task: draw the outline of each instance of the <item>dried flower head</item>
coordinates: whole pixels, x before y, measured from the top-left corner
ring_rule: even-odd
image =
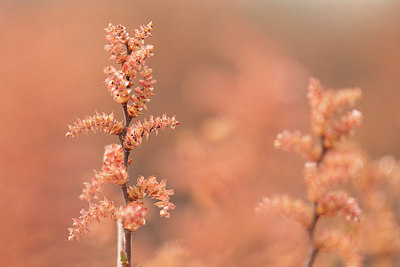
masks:
[[[275,148],[287,150],[293,149],[295,152],[303,156],[308,159],[313,157],[312,156],[312,137],[309,135],[302,135],[300,131],[297,131],[291,132],[287,130],[282,131],[284,132],[278,134],[274,142],[274,144]]]
[[[311,124],[313,133],[318,137],[324,137],[325,147],[331,147],[344,136],[349,136],[352,132],[353,129],[361,124],[362,116],[360,112],[356,110],[352,110],[349,114],[342,117],[341,119],[337,120],[336,116],[343,111],[344,108],[352,106],[361,96],[361,92],[360,88],[336,90],[330,89],[325,90],[318,79],[313,78],[309,78],[308,97],[311,110]]]
[[[139,178],[137,186],[129,187],[129,193],[127,184],[129,180],[127,168],[131,162],[129,158],[130,150],[141,144],[143,136],[147,139],[152,131],[158,134],[158,128],[163,130],[167,127],[174,129],[179,123],[174,117],[170,118],[165,115],[154,119],[153,116],[143,122],[138,121],[130,127],[131,119],[141,115],[143,110],[147,110],[146,104],[150,101],[150,97],[154,95],[152,86],[156,82],[152,75],[152,69],[147,66],[146,60],[153,55],[154,45],[145,45],[145,39],[150,36],[153,29],[151,21],[148,25],[141,26],[139,30],[135,30],[134,35],[130,36],[124,26],[109,24],[107,28],[105,38],[107,42],[104,49],[112,54],[110,58],[120,64],[121,69],[111,66],[106,67],[104,71],[107,76],[105,84],[114,101],[121,104],[124,114],[125,122],[119,122],[114,119],[113,112],[109,115],[96,113],[94,117],[87,117],[83,120],[78,120],[74,125],[70,126],[66,136],[76,137],[82,132],[86,134],[91,130],[95,132],[100,129],[108,134],[118,135],[121,145],[114,144],[106,146],[101,170],[95,172],[95,176],[90,183],[85,183],[80,199],[89,201],[89,211],[82,210],[80,218],[74,220],[73,228],[70,228],[69,240],[79,239],[81,234],[85,231],[89,231],[89,224],[94,220],[104,217],[119,221],[119,226],[126,228],[119,227],[118,243],[121,249],[118,254],[118,263],[127,266],[131,266],[131,251],[130,244],[131,232],[136,230],[145,223],[145,217],[147,210],[143,203],[138,201],[146,195],[159,201],[155,205],[161,208],[160,215],[169,218],[169,211],[175,208],[174,204],[169,201],[170,195],[173,195],[173,190],[165,190],[166,181],[165,179],[158,183],[155,177]],[[95,200],[99,198],[98,194],[102,191],[103,185],[111,183],[120,186],[124,200],[124,206],[115,209],[114,204],[106,199],[95,205]],[[132,88],[138,81],[138,86],[134,89]],[[142,78],[136,79],[138,75]]]
[[[150,116],[148,121],[146,118],[142,124],[140,121],[138,121],[127,129],[126,128],[127,132],[125,138],[124,145],[126,149],[130,150],[141,145],[143,136],[147,140],[151,132],[154,132],[157,136],[158,132],[158,129],[165,130],[165,128],[169,127],[173,130],[179,123],[175,118],[175,116],[171,118],[166,116],[166,113],[161,117],[156,117]]]
[[[69,130],[66,134],[67,137],[78,137],[81,132],[87,135],[90,130],[94,132],[99,129],[106,133],[106,134],[117,135],[121,134],[123,131],[123,123],[119,122],[114,119],[114,114],[106,115],[105,113],[101,114],[96,112],[96,115],[91,117],[87,117],[83,120],[78,119],[73,126],[68,126]]]
[[[121,208],[116,212],[116,216],[121,222],[124,228],[130,231],[135,231],[141,226],[145,225],[145,216],[147,212],[147,208],[142,204],[144,203],[133,202],[129,202],[128,206],[123,207],[119,207]]]
[[[319,201],[317,206],[316,211],[319,215],[330,217],[334,216],[338,214],[346,217],[347,220],[352,221],[360,221],[361,210],[358,205],[355,199],[350,197],[344,192],[331,191],[322,197]]]
[[[321,233],[315,243],[316,248],[320,251],[335,252],[342,258],[344,265],[342,266],[351,267],[363,266],[362,262],[362,258],[358,249],[354,242],[349,234],[344,235],[338,231],[331,230],[333,231],[329,231]]]
[[[164,179],[158,183],[156,177],[152,176],[145,178],[142,176],[138,176],[137,182],[135,186],[128,186],[128,194],[129,198],[133,201],[138,201],[142,199],[146,196],[160,201],[154,204],[161,209],[159,216],[169,218],[170,216],[169,211],[174,209],[175,205],[168,200],[170,200],[170,196],[174,194],[174,190],[172,189],[166,190],[166,179]]]
[[[265,198],[261,203],[262,209],[277,209],[287,216],[303,223],[307,228],[310,241],[310,254],[304,266],[312,266],[319,250],[337,250],[350,265],[360,263],[359,259],[350,246],[347,239],[342,240],[335,234],[331,234],[314,244],[315,236],[315,230],[317,223],[321,218],[342,215],[349,221],[359,221],[361,211],[355,199],[342,192],[335,190],[340,185],[346,185],[350,179],[355,178],[364,165],[363,160],[360,154],[350,149],[345,149],[341,142],[343,138],[351,135],[355,127],[361,125],[362,115],[358,110],[352,110],[343,116],[339,115],[347,108],[350,108],[361,95],[360,88],[336,90],[330,89],[325,90],[317,79],[310,78],[307,95],[311,111],[311,126],[314,137],[303,135],[298,131],[293,132],[285,131],[277,135],[274,144],[276,148],[291,149],[305,157],[308,161],[304,164],[304,173],[307,189],[307,197],[313,205],[313,211],[305,212],[307,205],[295,201],[287,197],[275,197],[271,199]],[[313,148],[313,138],[320,141],[320,145]],[[299,216],[300,214],[307,214],[306,218]]]
[[[309,227],[312,220],[312,210],[310,205],[301,200],[295,200],[288,196],[284,195],[280,196],[281,195],[276,195],[271,198],[263,197],[261,203],[260,201],[255,210],[259,213],[267,212],[273,210],[280,213],[286,217],[290,219],[294,220],[298,222],[306,228]]]
[[[135,88],[134,91],[136,95],[132,95],[131,98],[132,104],[128,105],[127,109],[129,115],[133,118],[139,116],[143,110],[147,110],[146,103],[150,101],[150,97],[155,95],[153,92],[154,88],[151,86],[156,83],[152,76],[152,70],[145,65],[140,73],[140,75],[144,78],[139,81],[140,86]]]
[[[117,69],[112,66],[107,66],[104,71],[107,76],[107,77],[104,83],[107,87],[109,92],[113,98],[115,102],[122,104],[127,103],[130,98],[129,94],[131,93],[130,84],[130,83],[127,79],[125,74],[120,70]]]
[[[100,222],[100,218],[108,218],[112,220],[117,220],[115,215],[116,209],[113,202],[108,200],[109,199],[104,198],[104,200],[100,202],[99,206],[91,202],[89,208],[86,212],[83,208],[80,213],[82,215],[78,218],[73,218],[74,223],[73,224],[73,228],[68,228],[69,234],[68,240],[71,241],[75,239],[79,240],[82,233],[86,231],[90,233],[89,224],[96,220],[96,221]]]
[[[124,159],[122,145],[113,144],[106,146],[104,155],[103,159],[103,163],[102,170],[98,172],[95,172],[95,176],[90,183],[84,183],[84,188],[80,197],[81,200],[91,201],[98,198],[98,194],[101,190],[103,185],[113,183],[119,185],[125,185],[128,181],[128,176],[127,169],[124,165],[123,161]],[[128,159],[128,164],[130,164],[132,160]]]
[[[120,25],[114,25],[110,23],[109,23],[108,27],[104,29],[107,34],[104,37],[107,42],[107,43],[104,47],[105,51],[111,52],[112,56],[111,55],[110,59],[115,59],[119,63],[120,63],[124,62],[126,57],[127,53],[125,50],[126,46],[127,45],[130,38],[124,26]]]
[[[120,25],[115,26],[111,24],[104,30],[108,33],[105,37],[108,43],[105,46],[105,50],[111,52],[112,56],[109,59],[115,59],[118,63],[122,65],[122,69],[118,70],[112,66],[108,66],[105,70],[107,77],[105,83],[114,100],[119,103],[124,104],[131,100],[133,103],[128,106],[128,114],[132,117],[136,117],[141,114],[141,111],[147,109],[146,104],[151,99],[149,97],[154,95],[152,86],[155,82],[152,77],[152,69],[146,65],[146,59],[153,56],[154,45],[145,45],[144,40],[151,35],[151,31],[154,29],[151,21],[148,25],[142,25],[139,30],[135,30],[134,36],[130,37],[126,31],[124,26]],[[132,87],[138,74],[144,78],[138,82],[141,86],[134,89],[132,94]]]

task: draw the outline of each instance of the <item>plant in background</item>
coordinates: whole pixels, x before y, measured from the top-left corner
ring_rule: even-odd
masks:
[[[366,266],[400,266],[400,218],[399,214],[400,200],[399,196],[400,186],[400,162],[396,161],[394,157],[387,155],[380,159],[366,165],[365,170],[362,175],[355,184],[355,192],[357,193],[360,204],[363,208],[363,217],[360,223],[355,229],[356,237],[364,256]]]
[[[311,204],[285,196],[276,195],[270,198],[264,198],[255,209],[259,212],[265,212],[272,209],[300,223],[308,233],[310,241],[310,252],[304,266],[313,266],[315,259],[320,251],[334,251],[344,260],[346,266],[361,266],[361,257],[351,235],[349,228],[340,229],[339,224],[334,223],[331,229],[316,229],[321,219],[337,216],[342,216],[351,222],[359,222],[361,211],[356,200],[348,195],[345,189],[345,185],[358,176],[364,165],[360,153],[346,145],[345,138],[351,136],[355,128],[361,124],[362,116],[360,111],[350,109],[361,96],[360,88],[336,90],[330,89],[324,90],[318,79],[310,78],[308,88],[308,98],[311,109],[311,126],[313,135],[303,135],[299,131],[291,132],[285,130],[277,136],[274,144],[276,148],[287,150],[291,149],[306,158],[304,173],[307,190],[307,197]],[[343,114],[347,109],[347,113]]]
[[[129,157],[131,150],[141,145],[143,138],[148,139],[151,132],[157,134],[159,129],[163,130],[168,127],[174,129],[179,123],[174,117],[170,118],[165,115],[155,118],[151,116],[142,122],[138,121],[130,125],[132,120],[142,114],[142,111],[147,110],[147,104],[153,95],[153,85],[156,81],[152,78],[152,69],[147,66],[146,60],[153,55],[153,45],[145,45],[145,39],[151,36],[153,25],[150,21],[149,25],[143,25],[130,37],[124,26],[111,24],[105,29],[106,33],[105,38],[107,42],[104,49],[111,53],[111,58],[121,65],[121,70],[109,65],[105,70],[107,76],[105,83],[114,101],[122,105],[125,121],[116,121],[113,114],[100,114],[77,121],[74,125],[70,126],[66,136],[77,137],[81,132],[86,134],[90,131],[100,130],[107,134],[118,136],[120,144],[113,144],[105,147],[102,169],[95,173],[91,182],[85,183],[80,199],[88,201],[90,208],[81,210],[81,217],[73,219],[73,227],[69,229],[69,240],[80,239],[81,234],[89,230],[89,225],[94,221],[98,221],[102,218],[107,218],[118,222],[118,266],[131,266],[131,233],[145,224],[145,217],[147,210],[142,200],[146,196],[159,201],[154,204],[161,209],[160,216],[169,218],[171,210],[175,208],[174,204],[169,201],[174,192],[166,189],[166,179],[158,182],[155,176],[146,178],[140,175],[137,179],[136,184],[129,186],[128,182],[130,181],[127,168],[132,161]],[[115,184],[120,186],[125,204],[120,207],[115,207],[114,202],[105,198],[101,201],[99,194],[105,184]]]

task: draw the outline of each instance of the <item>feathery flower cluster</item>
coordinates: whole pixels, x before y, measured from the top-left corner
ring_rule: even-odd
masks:
[[[104,47],[106,51],[111,52],[112,55],[110,59],[115,59],[119,63],[123,63],[128,55],[133,51],[138,51],[144,48],[144,41],[147,37],[151,36],[151,31],[154,29],[152,21],[149,24],[140,26],[139,30],[135,29],[135,33],[133,38],[129,36],[129,34],[124,26],[120,25],[114,25],[110,23],[107,28],[105,28],[107,35],[105,35],[105,39],[108,43]],[[128,52],[124,50],[127,48]]]
[[[364,165],[360,153],[342,148],[339,150],[331,150],[325,155],[322,163],[320,164],[314,161],[307,161],[304,167],[304,174],[307,187],[307,196],[310,201],[316,203],[326,194],[332,189],[340,185],[345,185],[353,178],[357,177]]]
[[[126,149],[131,150],[135,147],[141,146],[143,136],[147,141],[151,132],[155,132],[156,136],[158,133],[158,129],[165,130],[165,128],[169,127],[173,130],[179,123],[175,118],[175,116],[171,118],[167,117],[165,114],[161,117],[156,117],[150,116],[148,121],[145,119],[143,123],[138,121],[127,129],[124,145]]]
[[[124,159],[122,146],[116,144],[112,144],[105,147],[102,170],[99,172],[95,172],[95,176],[90,183],[84,183],[84,188],[80,197],[81,200],[86,200],[89,202],[93,201],[94,199],[98,199],[98,193],[101,192],[102,185],[113,183],[117,185],[125,185],[128,181],[128,176],[127,169],[123,163],[123,159]],[[130,158],[127,163],[130,164],[132,160]]]
[[[121,25],[116,25],[116,26],[110,23],[109,23],[108,27],[104,29],[106,30],[107,35],[103,36],[108,43],[104,46],[104,49],[112,54],[109,60],[113,59],[117,60],[118,64],[124,62],[127,55],[127,53],[125,50],[126,47],[129,39],[129,33],[127,32],[125,27]]]
[[[137,183],[135,186],[128,186],[128,195],[131,201],[139,201],[147,196],[160,201],[154,204],[160,209],[160,216],[168,218],[170,217],[169,211],[174,209],[175,205],[168,200],[170,200],[170,196],[174,194],[174,190],[172,189],[166,190],[166,179],[164,179],[158,184],[156,177],[152,176],[146,179],[142,176],[138,176]]]
[[[332,252],[336,252],[343,260],[343,266],[348,267],[358,266],[362,266],[362,258],[357,248],[354,244],[354,242],[349,234],[343,235],[340,231],[331,230],[333,231],[325,232],[321,233],[315,243],[316,248],[320,251]]]
[[[142,114],[141,111],[147,109],[146,103],[150,101],[149,97],[155,95],[153,92],[154,88],[151,86],[156,83],[152,76],[152,70],[146,66],[144,66],[142,72],[141,70],[140,75],[144,78],[138,81],[141,87],[136,87],[133,91],[137,94],[130,97],[132,104],[128,105],[128,115],[134,118]]]
[[[286,217],[293,220],[297,221],[305,227],[309,226],[312,220],[312,209],[310,205],[301,200],[295,200],[288,196],[284,195],[280,196],[281,195],[276,195],[271,198],[263,197],[261,203],[260,201],[255,210],[259,213],[267,212],[271,210],[277,211]]]
[[[119,207],[121,208],[116,212],[116,215],[120,220],[124,228],[130,231],[135,231],[139,229],[139,227],[145,225],[145,216],[147,213],[147,208],[142,204],[144,203],[133,202],[129,202],[127,206],[123,207]]]
[[[358,196],[360,204],[363,208],[363,214],[361,222],[356,226],[356,237],[368,265],[373,266],[397,266],[400,253],[400,229],[398,212],[400,185],[400,163],[391,156],[385,156],[374,162],[367,164],[362,174],[355,182],[353,186]]]
[[[107,75],[105,82],[106,85],[115,102],[123,104],[124,103],[128,102],[129,98],[129,94],[131,93],[131,89],[129,89],[130,85],[129,81],[125,78],[125,74],[120,70],[117,69],[112,66],[107,66],[104,71]]]
[[[340,255],[345,256],[347,248],[344,243],[340,243],[340,237],[330,236],[316,246],[315,228],[320,218],[341,215],[350,221],[359,221],[361,211],[355,199],[342,192],[335,190],[340,185],[346,185],[350,179],[356,177],[364,165],[360,154],[344,147],[342,143],[343,138],[351,135],[355,127],[361,124],[362,115],[358,110],[352,110],[341,116],[342,112],[353,105],[361,95],[360,88],[336,90],[330,89],[324,90],[318,79],[310,78],[307,95],[311,109],[311,126],[313,135],[320,143],[313,141],[312,135],[303,135],[299,131],[291,132],[286,130],[279,134],[274,143],[275,147],[287,150],[292,149],[307,159],[304,168],[304,174],[307,187],[307,198],[314,206],[311,210],[311,219],[301,221],[309,233],[311,252],[305,266],[312,266],[318,251],[323,248],[333,249],[335,248],[341,251]],[[259,205],[265,208],[280,209],[280,213],[299,221],[299,210],[294,209],[295,206],[308,207],[304,203],[292,200],[286,197],[274,197],[272,201],[264,199]]]
[[[82,209],[80,218],[73,218],[74,223],[73,224],[73,228],[68,228],[69,234],[68,240],[71,241],[75,239],[79,240],[82,233],[86,231],[90,233],[89,225],[91,222],[96,221],[100,222],[100,218],[108,218],[112,220],[116,220],[116,209],[113,202],[108,200],[109,199],[104,198],[104,200],[100,202],[99,206],[91,202],[88,204],[90,205],[88,211]]]
[[[73,126],[68,125],[69,130],[66,134],[67,137],[78,137],[81,132],[87,135],[90,130],[94,132],[99,129],[107,134],[114,135],[120,135],[123,131],[123,123],[119,122],[114,119],[114,114],[106,115],[105,113],[101,114],[96,112],[96,115],[91,117],[87,117],[83,120],[77,119]]]
[[[128,112],[131,117],[136,117],[141,114],[141,110],[147,110],[146,103],[150,101],[149,97],[154,95],[152,85],[156,82],[152,77],[152,70],[146,64],[146,59],[153,56],[154,45],[145,45],[144,40],[151,35],[153,28],[152,21],[147,25],[140,26],[140,30],[136,30],[134,36],[130,37],[126,31],[124,26],[120,25],[115,26],[111,24],[104,30],[108,33],[105,37],[108,43],[105,46],[105,50],[112,53],[111,59],[115,59],[118,63],[122,65],[121,71],[111,66],[104,69],[108,77],[105,81],[107,87],[114,100],[119,103],[124,104],[131,100],[133,103],[129,105]],[[141,86],[134,89],[131,96],[134,81],[138,74],[144,78],[138,82]]]
[[[353,106],[357,100],[361,97],[361,88],[348,89],[344,89],[337,91],[330,89],[325,90],[318,79],[313,78],[309,78],[308,95],[307,95],[311,109],[311,127],[315,136],[324,138],[324,146],[327,148],[334,146],[335,142],[339,141],[341,137],[348,136],[352,134],[354,128],[361,124],[362,114],[357,110],[352,110],[338,120],[336,118],[345,108]]]
[[[287,130],[282,131],[284,132],[278,134],[274,142],[274,147],[279,148],[286,150],[286,151],[290,150],[294,150],[295,152],[308,159],[313,158],[312,149],[312,137],[309,135],[302,135],[300,131],[297,131],[291,132]]]
[[[345,216],[347,220],[352,221],[358,221],[361,214],[361,210],[358,205],[355,199],[350,197],[344,192],[340,192],[331,191],[324,196],[318,203],[316,210],[317,214],[329,217],[336,216],[337,214]]]
[[[86,134],[91,130],[95,132],[98,128],[106,133],[119,135],[120,145],[114,144],[106,146],[101,171],[95,172],[95,176],[90,183],[85,183],[80,199],[89,201],[89,211],[82,210],[80,218],[74,220],[74,228],[70,228],[69,240],[79,239],[80,235],[85,231],[89,231],[89,223],[102,217],[118,220],[126,230],[123,232],[124,238],[119,238],[120,246],[124,248],[118,253],[120,262],[130,267],[130,244],[131,232],[136,230],[145,223],[145,216],[148,210],[140,200],[146,195],[159,201],[155,205],[161,209],[160,215],[169,218],[169,211],[175,208],[174,204],[169,202],[169,198],[173,194],[173,190],[165,190],[166,181],[165,179],[158,183],[155,177],[144,178],[140,176],[137,185],[128,187],[129,178],[127,168],[131,161],[129,157],[130,151],[141,144],[144,136],[147,140],[151,132],[158,133],[158,128],[163,130],[167,127],[174,129],[179,123],[174,117],[170,118],[165,115],[155,118],[151,115],[149,120],[139,121],[129,127],[131,119],[141,115],[142,110],[148,110],[146,105],[150,100],[149,96],[154,96],[152,85],[156,82],[153,78],[151,69],[146,64],[146,59],[153,56],[153,45],[144,45],[145,38],[150,37],[154,26],[151,22],[136,30],[132,38],[123,26],[111,24],[105,29],[106,33],[105,38],[107,43],[104,47],[106,51],[111,52],[111,58],[121,65],[122,69],[118,69],[112,66],[106,67],[104,71],[107,76],[105,84],[114,101],[121,104],[125,115],[125,122],[119,122],[114,119],[113,112],[109,115],[96,113],[96,116],[88,117],[84,120],[78,120],[73,126],[69,126],[69,130],[65,136],[76,137],[82,132]],[[125,206],[115,208],[113,203],[106,199],[98,205],[94,203],[102,189],[103,185],[112,183],[120,186],[124,197]],[[138,87],[132,89],[138,75],[142,77],[138,82]]]

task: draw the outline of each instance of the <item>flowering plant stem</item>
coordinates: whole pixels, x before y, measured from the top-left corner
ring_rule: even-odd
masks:
[[[314,243],[314,235],[316,226],[320,216],[317,212],[317,207],[318,203],[314,202],[313,209],[313,219],[308,229],[308,233],[310,245],[310,253],[308,258],[305,264],[305,267],[312,267],[319,251],[318,250],[315,246]],[[323,135],[321,138],[322,151],[318,159],[317,160],[317,167],[319,168],[320,164],[322,163],[323,159],[326,154],[328,150],[328,148],[324,145],[325,139]]]
[[[121,255],[120,251],[122,250],[125,254],[129,265],[127,266],[131,266],[131,238],[132,232],[128,230],[123,227],[121,222],[117,222],[118,226],[118,252],[117,250],[118,255],[117,260],[118,258],[118,266],[120,266],[122,261],[121,260]],[[127,105],[125,102],[122,106],[124,112],[124,116],[125,124],[123,130],[123,132],[119,135],[119,139],[123,150],[123,163],[126,168],[128,167],[128,162],[130,151],[125,148],[124,143],[124,138],[126,134],[126,130],[130,123],[132,119],[129,115],[127,109]],[[129,203],[129,200],[127,186],[125,183],[121,188],[125,206]],[[123,234],[119,233],[123,231]]]
[[[125,267],[131,267],[131,233],[145,224],[145,217],[147,209],[142,201],[145,196],[158,200],[155,205],[160,208],[160,216],[170,218],[170,211],[176,207],[170,200],[170,196],[174,194],[173,189],[166,189],[166,178],[158,182],[155,176],[146,177],[139,176],[136,185],[128,186],[129,178],[127,168],[131,161],[129,157],[132,149],[141,145],[143,138],[147,140],[151,132],[157,134],[159,130],[164,130],[168,127],[174,129],[179,123],[174,116],[170,118],[165,115],[155,118],[151,115],[148,120],[138,121],[130,127],[132,119],[138,117],[147,108],[146,104],[150,101],[149,97],[154,96],[152,84],[156,82],[152,76],[152,69],[146,65],[146,59],[152,56],[153,45],[145,45],[144,39],[150,36],[153,29],[151,21],[148,25],[142,25],[131,38],[122,25],[115,26],[110,23],[105,30],[107,34],[104,38],[109,42],[105,46],[105,50],[111,52],[111,59],[115,59],[122,67],[121,71],[110,65],[104,70],[107,75],[105,83],[115,102],[122,105],[124,116],[124,121],[115,121],[113,112],[109,115],[96,113],[95,116],[87,117],[83,120],[78,119],[73,126],[69,126],[69,130],[65,136],[76,137],[81,133],[95,132],[100,129],[107,134],[117,135],[121,145],[113,144],[106,147],[101,171],[95,172],[95,176],[90,183],[85,183],[80,198],[89,202],[89,210],[82,209],[80,218],[73,218],[73,227],[67,228],[70,232],[68,240],[80,239],[81,234],[89,231],[89,224],[95,221],[100,222],[100,218],[107,218],[118,222],[118,266]],[[106,198],[98,204],[94,204],[99,198],[98,193],[102,192],[102,187],[106,184],[115,184],[120,186],[123,198],[123,205],[116,208],[114,203]],[[134,89],[130,88],[137,82],[139,86]],[[138,76],[142,77],[139,81],[135,80]]]

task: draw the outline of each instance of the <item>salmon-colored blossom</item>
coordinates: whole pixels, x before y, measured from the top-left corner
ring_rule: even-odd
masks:
[[[96,112],[96,115],[91,117],[87,117],[83,120],[78,119],[73,126],[68,125],[69,130],[66,134],[67,137],[78,137],[80,133],[88,134],[89,130],[90,131],[96,132],[96,130],[101,130],[107,134],[118,135],[122,133],[123,129],[123,123],[115,120],[114,118],[114,114],[106,115],[105,113],[101,114]]]
[[[93,203],[89,203],[89,208],[87,211],[83,209],[81,211],[81,216],[78,218],[73,218],[74,223],[72,228],[68,228],[69,234],[68,240],[71,241],[75,239],[79,240],[82,233],[86,232],[90,232],[89,225],[91,223],[94,221],[100,222],[100,218],[108,218],[112,220],[117,220],[115,215],[116,209],[113,202],[108,200],[109,199],[104,198],[104,200],[100,202],[99,206]]]
[[[141,86],[134,89],[135,94],[130,97],[132,104],[129,104],[127,108],[129,116],[134,118],[142,114],[142,111],[147,109],[146,103],[150,101],[150,96],[154,96],[153,89],[152,85],[157,82],[152,78],[152,70],[145,65],[140,73],[140,75],[144,78],[139,81],[139,83]]]
[[[141,226],[145,225],[145,216],[147,213],[147,208],[142,204],[144,203],[134,202],[129,202],[127,206],[122,207],[116,212],[116,216],[118,219],[122,224],[124,228],[130,231],[134,231],[138,230]]]
[[[319,146],[312,148],[313,137],[309,135],[302,135],[299,131],[291,132],[286,130],[277,135],[274,144],[276,148],[291,149],[307,158],[304,168],[304,174],[307,190],[307,197],[313,206],[312,211],[308,213],[302,212],[307,206],[284,196],[264,199],[259,205],[258,209],[267,209],[273,207],[279,210],[286,216],[302,222],[306,226],[310,241],[310,253],[304,266],[312,266],[320,249],[337,250],[351,265],[360,263],[359,258],[354,255],[347,257],[349,246],[347,239],[341,240],[335,235],[330,235],[326,238],[320,239],[318,244],[314,244],[317,222],[323,217],[343,215],[350,221],[359,221],[361,211],[355,199],[342,192],[334,191],[340,185],[346,185],[351,179],[356,177],[364,165],[362,156],[350,149],[345,149],[341,142],[343,138],[351,135],[356,127],[361,124],[362,114],[357,110],[352,110],[345,115],[340,117],[341,113],[347,108],[351,107],[361,95],[360,88],[336,90],[330,89],[325,90],[318,80],[310,77],[307,96],[311,110],[310,118],[312,131],[315,140],[319,141]],[[301,217],[300,214],[308,214],[307,217]]]
[[[148,121],[145,119],[143,123],[139,121],[134,124],[128,128],[127,127],[127,132],[125,138],[124,145],[126,149],[130,150],[141,145],[143,137],[147,140],[151,132],[154,132],[157,136],[158,132],[158,129],[165,130],[166,127],[171,127],[169,128],[174,129],[179,123],[175,118],[175,116],[171,117],[167,117],[165,113],[162,117],[156,117],[150,116]]]
[[[166,187],[166,179],[164,179],[159,182],[158,183],[156,177],[152,176],[145,178],[142,176],[138,176],[137,182],[135,186],[128,186],[128,194],[129,198],[133,201],[138,201],[142,199],[146,196],[160,201],[154,204],[161,209],[159,216],[169,218],[170,216],[169,211],[174,209],[175,205],[168,200],[170,200],[170,196],[174,194],[174,190],[171,189],[167,190]]]
[[[126,78],[125,74],[122,71],[118,70],[112,66],[107,66],[104,71],[107,75],[107,77],[104,83],[105,83],[107,87],[109,92],[112,96],[115,102],[122,104],[127,102],[130,98],[129,93],[130,95],[131,89],[129,89],[130,85],[130,83]]]
[[[125,48],[128,43],[129,39],[129,33],[127,32],[125,27],[121,25],[114,25],[110,23],[109,23],[108,27],[104,29],[106,31],[107,35],[104,37],[107,42],[107,43],[104,47],[105,51],[111,52],[112,56],[111,55],[110,59],[115,59],[119,63],[124,62],[127,54],[127,53]]]
[[[158,129],[164,130],[167,126],[173,129],[180,123],[174,117],[170,118],[165,115],[155,118],[151,115],[149,120],[139,121],[130,126],[131,120],[141,114],[143,110],[147,110],[146,104],[150,101],[150,97],[154,96],[153,89],[154,80],[152,74],[152,69],[146,65],[146,60],[153,55],[154,46],[145,44],[145,39],[150,36],[154,26],[151,21],[148,25],[143,25],[130,36],[124,26],[109,24],[107,28],[105,38],[107,42],[104,49],[112,54],[110,58],[120,64],[122,69],[111,66],[106,67],[104,71],[107,76],[105,84],[114,101],[122,105],[125,121],[121,122],[115,121],[113,113],[109,115],[96,113],[94,117],[86,117],[84,121],[79,119],[73,126],[69,126],[66,136],[76,137],[82,132],[86,134],[91,130],[95,132],[100,129],[109,134],[118,135],[121,145],[114,144],[106,146],[101,170],[95,172],[95,176],[91,182],[85,183],[80,199],[89,201],[89,211],[82,210],[79,218],[74,220],[73,228],[69,228],[69,240],[79,239],[81,234],[85,231],[89,231],[89,224],[94,220],[99,221],[99,217],[106,217],[120,222],[119,226],[123,226],[126,230],[122,232],[122,227],[118,227],[118,244],[121,249],[118,255],[118,263],[123,265],[131,266],[131,232],[136,230],[145,223],[145,216],[148,210],[140,200],[146,195],[160,201],[154,204],[161,209],[160,215],[169,218],[171,210],[175,208],[174,204],[169,202],[170,196],[174,194],[173,190],[166,190],[166,178],[159,183],[154,176],[146,179],[139,177],[137,185],[128,187],[129,178],[127,168],[131,162],[129,158],[130,150],[140,145],[144,136],[147,140],[151,132],[158,133]],[[110,183],[116,184],[121,188],[125,206],[116,209],[113,203],[105,199],[97,205],[94,200],[99,199],[98,195],[104,185]],[[142,79],[135,80],[139,74]],[[137,81],[139,86],[133,87]]]
[[[342,192],[332,191],[323,196],[319,201],[317,206],[316,211],[319,215],[330,217],[338,214],[346,217],[347,220],[352,221],[359,221],[361,214],[361,210],[357,203],[357,201],[353,198],[349,197],[346,193]]]
[[[309,226],[312,220],[312,210],[310,205],[301,200],[296,200],[288,196],[284,195],[280,196],[281,195],[276,195],[270,198],[264,197],[261,202],[258,203],[256,210],[258,213],[262,213],[270,211],[270,210],[275,211],[280,213],[286,217],[294,220],[298,222],[306,228]]]
[[[328,147],[334,146],[336,142],[340,140],[342,136],[348,136],[356,126],[360,125],[362,117],[360,112],[356,110],[351,111],[348,116],[344,116],[340,121],[336,120],[336,115],[343,111],[344,108],[352,106],[361,96],[361,90],[358,88],[337,90],[329,89],[325,90],[318,79],[313,78],[309,78],[308,97],[311,110],[311,124],[313,133],[318,137],[324,137],[325,146]]]
[[[320,251],[335,252],[342,258],[343,262],[343,266],[348,267],[354,267],[363,266],[362,259],[358,246],[354,242],[350,234],[343,235],[342,233],[336,230],[332,230],[330,231],[326,231],[319,234],[317,239],[315,243],[316,248]]]
[[[292,149],[297,153],[303,156],[308,159],[313,157],[312,156],[312,137],[309,135],[304,135],[299,131],[289,132],[291,131],[285,130],[284,131],[278,134],[274,142],[275,149],[276,148],[280,148],[285,150],[289,150]]]
[[[103,159],[103,166],[101,171],[95,172],[95,176],[90,183],[84,183],[84,188],[80,197],[81,200],[91,201],[98,198],[98,194],[101,190],[102,186],[105,184],[113,183],[119,185],[125,185],[128,181],[128,176],[127,169],[123,163],[124,156],[123,155],[123,151],[121,145],[113,144],[105,147],[105,151]],[[128,164],[132,161],[129,159]]]

